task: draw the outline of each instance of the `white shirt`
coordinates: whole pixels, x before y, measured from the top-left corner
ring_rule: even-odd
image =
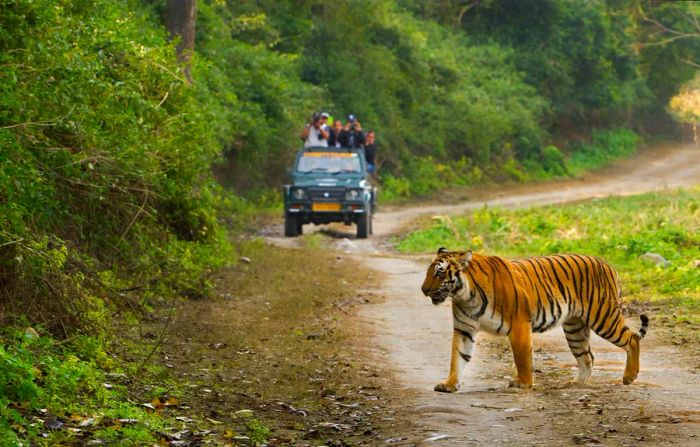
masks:
[[[320,133],[320,130],[315,128],[316,127],[310,126],[309,133],[306,140],[305,139],[304,147],[327,147],[328,143],[327,139],[323,138]]]

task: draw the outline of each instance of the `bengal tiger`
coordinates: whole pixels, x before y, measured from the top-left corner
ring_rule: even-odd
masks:
[[[649,320],[645,314],[640,316],[642,324],[638,335],[628,328],[622,316],[618,273],[607,263],[597,257],[572,254],[546,256],[515,260],[475,254],[470,251],[449,251],[442,246],[428,268],[421,290],[436,306],[451,296],[453,317],[452,349],[449,375],[445,381],[437,384],[434,389],[439,392],[454,392],[458,390],[466,364],[470,361],[477,331],[483,330],[490,333],[509,337],[518,376],[508,384],[512,387],[527,388],[532,387],[532,332],[540,333],[562,324],[569,347],[579,364],[576,382],[584,383],[590,375],[594,357],[590,349],[590,330],[627,352],[627,357],[623,380],[624,385],[636,380],[639,370],[640,341],[647,332]]]

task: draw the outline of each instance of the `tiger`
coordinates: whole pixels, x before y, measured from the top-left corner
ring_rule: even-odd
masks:
[[[637,378],[639,371],[640,342],[647,332],[650,318],[640,314],[642,324],[637,334],[627,327],[621,309],[621,297],[618,273],[608,263],[597,257],[573,254],[553,255],[511,260],[496,256],[479,255],[470,251],[450,251],[442,246],[427,270],[422,287],[423,294],[437,306],[450,297],[452,301],[453,328],[450,367],[447,379],[435,385],[434,390],[440,392],[455,392],[459,389],[464,370],[471,358],[476,335],[481,330],[494,334],[509,337],[517,373],[514,379],[509,382],[509,387],[528,388],[533,386],[532,368],[532,332],[541,333],[562,324],[568,345],[578,364],[578,371],[574,382],[583,384],[590,376],[594,359],[590,346],[590,330],[627,352],[623,381],[626,386]]]

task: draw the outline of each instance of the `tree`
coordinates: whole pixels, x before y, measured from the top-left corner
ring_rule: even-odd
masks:
[[[696,89],[688,89],[671,98],[669,104],[669,108],[672,114],[681,122],[690,126],[693,132],[693,139],[696,144],[698,141],[698,123],[700,123],[700,90]]]
[[[178,58],[183,67],[183,71],[188,81],[192,83],[191,70],[191,59],[195,46],[195,28],[197,12],[197,4],[196,0],[167,0],[165,19],[165,24],[171,38],[180,38],[177,47]]]

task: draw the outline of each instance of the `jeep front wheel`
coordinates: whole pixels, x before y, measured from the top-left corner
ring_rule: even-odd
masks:
[[[294,237],[298,235],[300,227],[297,216],[285,215],[285,220],[284,233],[286,237]]]
[[[369,208],[359,219],[357,222],[357,239],[364,239],[368,237],[371,225],[371,218]]]

